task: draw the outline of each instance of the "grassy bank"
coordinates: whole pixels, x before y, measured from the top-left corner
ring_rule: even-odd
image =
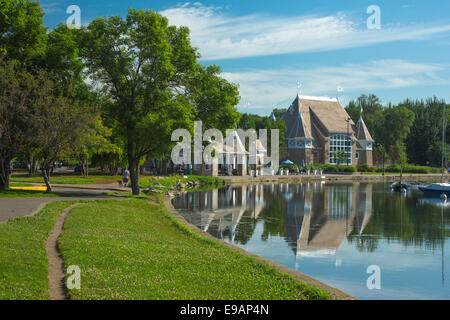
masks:
[[[191,175],[187,176],[173,175],[175,176],[161,177],[145,177],[140,180],[140,184],[141,188],[146,188],[160,190],[166,192],[177,186],[177,182],[178,180],[185,185],[189,183],[193,184],[198,188],[202,187],[222,185],[226,183],[223,179],[216,177],[211,177]]]
[[[48,263],[45,248],[46,241],[55,223],[57,216],[63,212],[63,210],[72,204],[72,202],[58,202],[48,204],[42,211],[33,217],[19,218],[0,225],[0,299],[31,299],[36,300],[45,299],[49,299],[48,284]]]
[[[66,266],[75,265],[80,266],[82,278],[81,290],[69,290],[70,297],[74,299],[237,299],[322,299],[329,298],[328,292],[300,283],[290,276],[282,274],[277,270],[252,258],[244,256],[237,252],[213,241],[199,236],[175,221],[168,214],[164,206],[151,206],[144,200],[94,202],[74,209],[68,217],[59,244]]]

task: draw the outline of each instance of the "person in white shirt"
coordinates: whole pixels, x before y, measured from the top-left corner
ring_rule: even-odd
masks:
[[[125,170],[123,172],[123,185],[125,188],[128,187],[129,180],[130,174],[129,170],[127,169],[129,168],[125,168]]]

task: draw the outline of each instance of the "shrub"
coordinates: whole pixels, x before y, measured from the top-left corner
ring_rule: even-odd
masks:
[[[440,168],[437,168],[425,166],[418,166],[407,164],[403,169],[403,173],[424,174],[436,173],[440,173]],[[401,171],[401,167],[398,165],[392,165],[385,168],[385,172],[395,173],[399,173]],[[381,172],[384,170],[381,168],[377,168],[376,172]]]
[[[338,172],[343,172],[352,173],[357,172],[357,168],[353,166],[340,166],[339,170],[341,170]]]
[[[360,172],[371,172],[371,168],[366,164],[361,164],[363,165],[358,165],[357,169],[359,173]]]
[[[321,166],[321,170],[328,173],[341,173],[348,172],[352,173],[357,172],[357,168],[352,166],[340,165],[334,165],[326,164]]]

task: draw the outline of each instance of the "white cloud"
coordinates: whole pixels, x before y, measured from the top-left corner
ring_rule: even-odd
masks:
[[[294,68],[289,68],[274,70],[251,70],[243,72],[225,72],[223,75],[225,79],[240,85],[241,108],[248,100],[251,104],[250,108],[266,109],[270,110],[274,106],[288,107],[297,93],[297,81],[303,82],[301,94],[310,95],[335,95],[338,84],[344,88],[344,96],[339,99],[342,105],[349,101],[345,95],[350,92],[366,92],[369,88],[371,92],[378,90],[400,88],[449,84],[449,80],[440,76],[441,72],[448,69],[447,65],[417,63],[401,60],[386,59],[373,61],[362,64],[347,64],[340,66],[331,66],[306,69]]]
[[[48,3],[42,3],[40,4],[43,10],[46,14],[50,14],[51,13],[65,11],[65,10],[67,6],[65,6],[59,2],[52,2]]]
[[[169,18],[170,24],[188,26],[191,30],[193,44],[199,48],[204,60],[229,59],[247,57],[302,52],[314,52],[366,46],[381,43],[409,40],[421,40],[436,36],[443,35],[450,30],[450,24],[433,26],[427,25],[401,26],[389,27],[383,26],[382,30],[372,30],[358,28],[356,23],[343,13],[324,16],[297,16],[286,18],[260,14],[254,14],[236,17],[225,14],[226,10],[221,7],[205,6],[198,2],[192,4],[188,3],[159,12]],[[359,24],[366,25],[360,21]]]

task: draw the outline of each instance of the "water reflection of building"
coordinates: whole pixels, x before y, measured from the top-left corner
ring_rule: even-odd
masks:
[[[189,221],[199,226],[203,231],[212,233],[222,238],[225,231],[229,232],[233,241],[236,234],[236,230],[242,219],[245,216],[257,219],[265,205],[264,198],[264,186],[259,184],[254,185],[230,186],[225,188],[202,192],[188,193],[174,200],[176,207],[195,212],[195,216]],[[191,220],[198,219],[195,221]]]
[[[249,221],[254,221],[260,216],[263,226],[263,232],[262,237],[267,239],[271,236],[283,237],[293,251],[296,256],[314,256],[326,254],[334,254],[349,235],[361,235],[370,220],[372,209],[372,184],[334,184],[314,183],[294,184],[282,183],[277,184],[229,186],[222,189],[196,193],[188,193],[175,200],[175,206],[193,213],[183,215],[192,223],[198,226],[203,230],[221,238],[227,237],[231,240],[245,243],[253,234],[256,224],[251,225]]]
[[[370,219],[372,211],[372,185],[365,185],[353,184],[349,185],[328,185],[322,186],[324,192],[316,193],[307,186],[301,197],[296,198],[300,200],[288,204],[293,207],[294,214],[290,214],[288,209],[287,214],[297,218],[296,206],[303,204],[304,208],[302,217],[295,219],[296,227],[298,231],[296,234],[296,241],[290,241],[297,256],[313,256],[325,254],[335,254],[340,246],[350,233],[356,233],[361,235]]]

